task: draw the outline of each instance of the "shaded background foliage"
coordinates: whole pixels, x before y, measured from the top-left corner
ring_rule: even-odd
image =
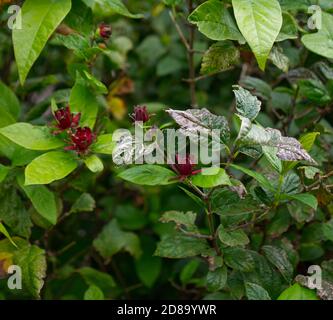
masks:
[[[284,298],[315,299],[315,292],[306,290],[300,277],[301,288],[293,279],[298,275],[307,275],[308,266],[314,264],[322,265],[326,287],[317,294],[325,298],[331,297],[333,228],[331,183],[332,157],[332,52],[310,52],[301,40],[303,34],[315,33],[307,28],[308,8],[311,4],[319,4],[326,11],[328,28],[333,26],[331,1],[280,0],[283,16],[283,41],[275,43],[264,71],[260,69],[249,45],[228,38],[217,40],[187,21],[190,12],[206,1],[167,0],[163,1],[126,1],[127,10],[119,12],[106,4],[114,1],[72,0],[72,10],[53,34],[29,74],[24,85],[20,85],[14,54],[11,31],[6,27],[8,16],[6,2],[19,3],[23,1],[1,1],[0,60],[1,79],[0,88],[0,108],[4,104],[20,110],[14,121],[28,122],[34,125],[50,125],[54,121],[50,107],[52,98],[60,106],[67,104],[78,82],[77,74],[85,70],[96,79],[87,82],[98,105],[98,115],[95,127],[97,133],[111,133],[118,128],[133,128],[129,115],[135,105],[146,105],[154,116],[151,122],[160,124],[172,121],[164,109],[187,109],[191,106],[200,108],[207,107],[215,114],[224,116],[230,121],[232,138],[237,136],[240,125],[235,113],[235,101],[231,86],[238,84],[262,100],[262,109],[257,119],[262,126],[279,129],[284,135],[299,138],[303,133],[320,132],[310,152],[319,166],[300,164],[284,180],[284,192],[291,194],[303,188],[317,198],[318,208],[294,200],[275,206],[264,219],[252,224],[249,216],[239,220],[239,214],[253,208],[253,204],[240,202],[239,196],[225,188],[217,191],[213,200],[215,210],[223,213],[214,217],[215,224],[227,227],[242,226],[248,240],[233,238],[222,241],[223,261],[211,256],[182,258],[178,260],[163,258],[171,251],[183,253],[194,245],[182,238],[176,247],[178,234],[172,222],[164,223],[159,218],[170,210],[197,212],[196,221],[203,233],[209,232],[205,210],[176,185],[151,187],[132,184],[116,177],[123,169],[114,165],[110,155],[103,155],[104,171],[95,174],[82,165],[66,178],[52,183],[47,189],[37,189],[37,196],[54,197],[57,224],[51,222],[36,205],[34,196],[24,188],[23,177],[24,167],[43,152],[23,149],[11,154],[12,143],[0,135],[0,164],[12,168],[0,180],[0,221],[4,228],[0,248],[0,295],[2,299],[28,298],[57,299],[139,298],[180,299],[277,299],[284,290],[293,285],[290,298],[286,292]],[[270,205],[272,196],[254,180],[231,168],[232,175],[243,182],[256,205]],[[239,161],[243,166],[265,174],[274,185],[278,178],[266,157],[252,159],[240,154]],[[12,262],[23,266],[23,290],[8,290],[5,269]],[[91,38],[101,21],[112,25],[112,37],[106,42],[97,35]],[[170,248],[155,253],[158,242],[165,236],[171,237]],[[91,42],[86,49],[82,40],[74,37],[77,33],[90,36]],[[76,98],[81,104],[86,102],[86,91],[77,89]],[[178,25],[192,50],[189,54],[177,30]],[[324,47],[333,41],[330,34],[319,43]],[[231,1],[214,1],[226,6],[232,14]],[[0,127],[8,126],[3,113]],[[17,250],[6,237],[13,237]],[[216,267],[210,271],[206,260]],[[142,13],[143,17],[131,13]]]

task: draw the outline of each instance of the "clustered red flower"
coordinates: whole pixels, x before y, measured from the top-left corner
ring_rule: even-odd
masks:
[[[57,123],[55,128],[59,129],[53,133],[58,134],[64,131],[66,131],[70,141],[69,140],[70,145],[64,148],[67,150],[75,150],[78,154],[83,155],[88,153],[90,145],[92,144],[96,137],[89,127],[79,127],[79,122],[82,115],[79,113],[75,115],[71,113],[69,105],[64,108],[61,108],[54,112],[54,116]]]
[[[176,162],[173,166],[173,168],[178,174],[180,178],[180,179],[184,179],[192,175],[194,175],[202,171],[200,170],[194,170],[195,166],[193,162],[192,156],[190,154],[186,154],[185,158],[180,156],[179,154],[176,154],[175,158]]]
[[[101,37],[106,40],[107,40],[111,37],[112,33],[112,28],[111,26],[104,23],[101,23],[99,26],[98,30],[100,37]]]
[[[145,123],[149,121],[150,117],[150,115],[148,111],[146,106],[136,106],[134,109],[134,111],[131,116],[134,121],[137,122],[141,122]]]
[[[84,128],[78,127],[70,136],[71,142],[70,146],[66,147],[66,150],[74,150],[78,153],[80,154],[84,154],[88,151],[90,146],[93,142],[95,138],[95,134],[93,133],[89,127],[82,127]]]
[[[75,128],[78,126],[81,116],[81,114],[79,113],[75,115],[70,112],[70,110],[69,106],[65,106],[67,107],[55,111],[54,116],[57,122],[57,123],[56,127],[61,131],[67,130],[71,128]]]

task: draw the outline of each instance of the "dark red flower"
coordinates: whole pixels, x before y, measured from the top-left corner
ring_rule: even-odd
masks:
[[[187,177],[191,175],[194,175],[200,172],[202,170],[194,170],[195,165],[193,162],[193,160],[190,154],[186,154],[185,158],[180,156],[177,153],[175,157],[176,162],[173,166],[175,171],[182,177]]]
[[[145,122],[149,121],[150,117],[150,115],[148,111],[146,106],[136,106],[132,115],[133,120],[136,122],[141,122],[145,123]]]
[[[70,110],[69,106],[66,107],[58,110],[54,112],[54,116],[57,122],[57,123],[56,127],[61,131],[68,130],[66,129],[74,128],[78,126],[80,120],[81,114],[79,113],[75,115],[70,112]]]
[[[112,27],[109,25],[103,23],[99,25],[99,30],[98,28],[99,34],[102,38],[107,40],[108,39],[111,37],[112,33]]]
[[[82,127],[84,128],[78,127],[75,132],[70,135],[71,142],[71,146],[66,147],[66,150],[74,150],[78,153],[80,154],[84,154],[88,152],[90,146],[93,142],[95,138],[95,134],[93,133],[89,127]]]

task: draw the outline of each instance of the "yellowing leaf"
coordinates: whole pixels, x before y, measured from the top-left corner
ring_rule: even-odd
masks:
[[[108,109],[116,120],[122,120],[125,116],[127,113],[127,108],[125,103],[124,100],[118,97],[116,97],[110,96],[112,97],[108,97],[107,102],[108,100]]]

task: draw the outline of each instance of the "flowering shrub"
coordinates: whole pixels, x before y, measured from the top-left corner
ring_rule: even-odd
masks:
[[[332,47],[333,7],[328,1],[294,0],[126,1],[57,0],[45,2],[27,0],[0,2],[2,26],[7,23],[9,4],[23,5],[20,14],[22,24],[0,29],[0,299],[113,299],[132,298],[269,300],[282,299],[333,299],[333,261],[332,156],[333,56]],[[8,281],[12,264],[22,270],[22,288],[9,288]]]

